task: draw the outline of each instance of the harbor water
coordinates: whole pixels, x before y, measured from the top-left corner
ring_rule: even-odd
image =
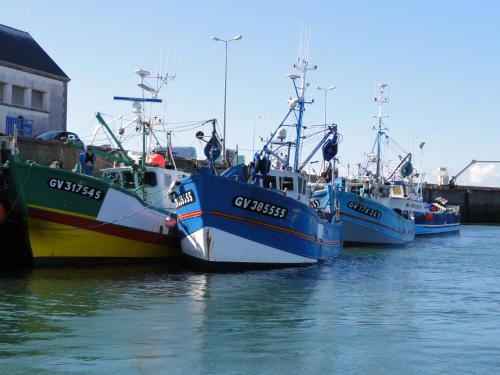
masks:
[[[165,265],[85,266],[66,268],[37,268],[18,273],[2,273],[0,280],[0,371],[4,374],[324,374],[332,373],[359,374],[492,374],[500,372],[500,226],[463,226],[460,234],[416,239],[407,245],[395,247],[346,248],[334,262],[309,267],[217,273],[203,272],[186,266],[173,268]]]

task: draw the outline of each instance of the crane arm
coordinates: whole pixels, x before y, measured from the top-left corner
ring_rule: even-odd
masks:
[[[460,171],[455,175],[454,176],[453,175],[449,183],[450,186],[454,186],[457,178],[470,167],[474,164],[477,163],[500,163],[500,161],[489,160],[474,160],[474,159]]]

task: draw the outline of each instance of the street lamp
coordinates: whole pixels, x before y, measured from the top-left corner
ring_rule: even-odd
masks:
[[[255,151],[255,134],[256,120],[261,118],[261,115],[257,115],[254,119],[253,124],[253,135],[252,152],[252,158],[254,157]]]
[[[227,46],[229,42],[239,40],[243,37],[241,35],[237,35],[231,39],[227,40],[222,39],[215,36],[211,36],[211,39],[217,42],[219,41],[225,43],[225,64],[224,97],[224,113],[223,126],[222,159],[223,165],[227,164],[226,163],[226,108],[227,86]]]
[[[327,103],[327,92],[333,90],[337,87],[333,86],[329,86],[328,88],[322,88],[318,86],[316,86],[316,89],[324,91],[324,124],[326,129],[327,119],[326,115]]]

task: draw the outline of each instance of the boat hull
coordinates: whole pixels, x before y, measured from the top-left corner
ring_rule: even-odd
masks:
[[[412,208],[415,218],[415,233],[417,236],[459,232],[460,231],[461,217],[459,210],[453,211],[431,211],[429,207],[432,206],[427,203],[413,200],[411,203]],[[410,202],[407,200],[394,198],[390,200],[391,207],[403,210],[408,210],[410,206]]]
[[[174,190],[173,195],[177,203],[177,218],[183,252],[187,255],[208,263],[245,264],[287,264],[308,264],[331,259],[338,255],[342,247],[342,224],[320,220],[312,209],[306,205],[275,191],[211,174],[205,169],[196,175],[182,181],[181,185]]]
[[[164,225],[168,212],[150,207],[134,194],[96,178],[63,170],[12,160],[7,171],[11,185],[16,187],[12,191],[10,199],[21,207],[26,235],[34,263],[45,263],[78,260],[102,260],[107,259],[124,260],[168,258],[181,255],[179,239]]]
[[[416,227],[416,235],[419,236],[430,235],[441,234],[452,233],[456,233],[460,232],[460,223],[454,224],[435,225],[417,224]]]
[[[330,189],[325,189],[314,193],[311,199],[311,205],[317,207],[322,210],[326,210],[327,214],[331,215],[330,208],[330,201],[336,197],[339,203],[339,213],[344,229],[343,236],[345,245],[390,244],[403,244],[414,240],[415,234],[415,224],[413,220],[409,219],[381,204],[373,200],[348,192]]]
[[[375,201],[349,192],[338,192],[338,196],[340,207],[340,217],[344,224],[344,241],[348,244],[403,244],[414,240],[415,236],[415,222]]]

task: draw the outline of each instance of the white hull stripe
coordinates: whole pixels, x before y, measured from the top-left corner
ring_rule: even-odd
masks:
[[[317,263],[316,259],[300,256],[231,234],[215,228],[204,227],[181,240],[182,249],[184,253],[188,255],[204,261],[213,262],[242,263],[279,264],[294,264]]]

